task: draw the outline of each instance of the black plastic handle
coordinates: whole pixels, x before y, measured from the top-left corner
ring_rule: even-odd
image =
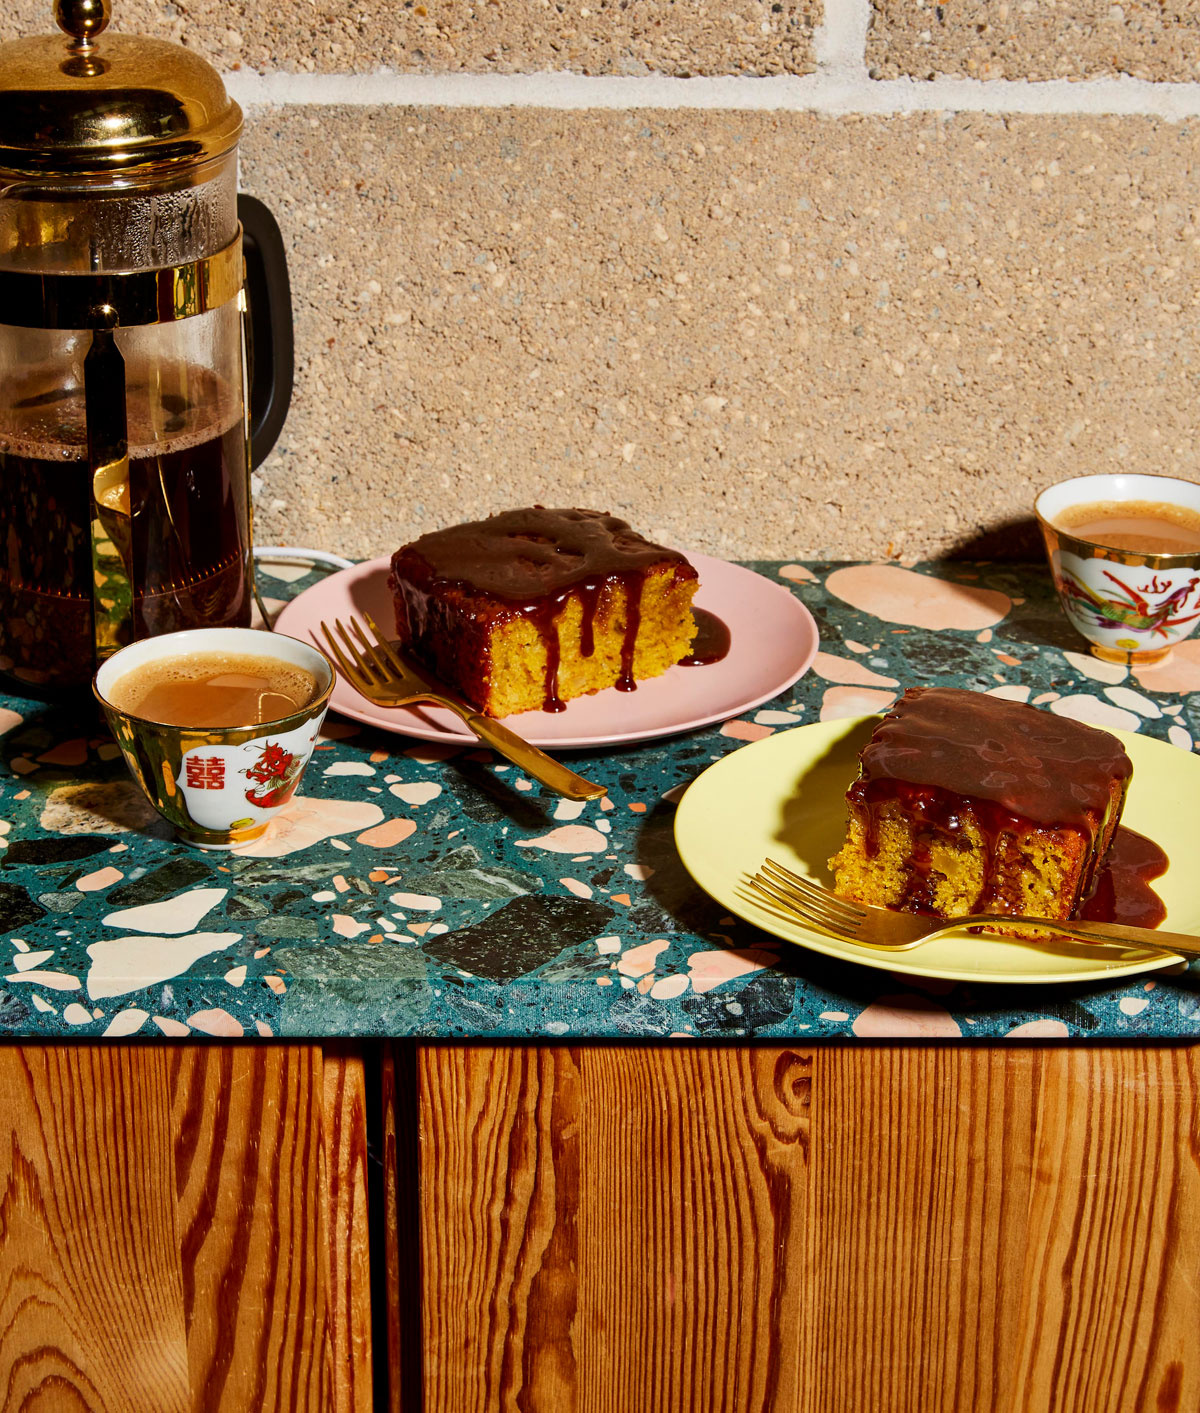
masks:
[[[247,317],[246,330],[250,416],[251,468],[261,465],[279,437],[290,405],[294,373],[294,343],[291,296],[284,244],[279,227],[269,209],[254,197],[239,193],[236,206],[243,231],[243,249],[246,268]]]

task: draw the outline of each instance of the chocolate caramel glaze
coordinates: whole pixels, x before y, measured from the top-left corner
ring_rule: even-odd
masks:
[[[895,905],[905,911],[932,912],[935,878],[931,875],[930,848],[937,839],[956,841],[966,849],[965,817],[969,811],[985,841],[984,883],[971,911],[1020,912],[1020,898],[1005,896],[1004,881],[1022,867],[1022,844],[1032,832],[1051,836],[1074,830],[1084,841],[1087,862],[1071,905],[1071,916],[1090,898],[1119,817],[1132,767],[1122,744],[1107,732],[1018,703],[958,689],[910,688],[880,724],[861,754],[861,774],[848,791],[847,800],[862,822],[869,854],[878,848],[880,811],[894,801],[912,823],[915,846],[904,897]],[[1117,860],[1123,895],[1130,896],[1130,877],[1140,869],[1128,844]],[[1145,860],[1139,874],[1147,879],[1166,868]]]
[[[1168,855],[1155,842],[1122,825],[1117,829],[1100,869],[1094,889],[1077,914],[1083,919],[1151,928],[1159,926],[1166,918],[1166,909],[1161,899],[1150,886],[1151,881],[1165,873],[1169,865]]]
[[[708,666],[725,659],[731,646],[731,633],[726,623],[708,610],[694,607],[692,611],[697,625],[697,632],[688,655],[679,661],[681,666]]]
[[[581,651],[585,658],[593,653],[595,617],[615,584],[625,587],[626,617],[618,690],[634,691],[633,658],[640,622],[640,601],[645,578],[668,565],[676,580],[697,580],[697,573],[680,552],[650,542],[617,517],[588,509],[551,509],[534,505],[424,535],[395,553],[389,583],[395,598],[404,605],[408,625],[397,624],[406,640],[420,646],[428,633],[432,605],[450,595],[467,609],[475,623],[485,629],[519,617],[533,623],[546,650],[544,711],[565,709],[557,694],[559,646],[555,620],[572,594],[582,602]],[[481,675],[490,670],[486,647],[482,647]]]

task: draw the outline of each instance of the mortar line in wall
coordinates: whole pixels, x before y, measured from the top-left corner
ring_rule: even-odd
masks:
[[[864,71],[830,69],[804,76],[674,78],[666,77],[588,76],[562,73],[496,74],[410,74],[388,73],[333,75],[227,73],[224,78],[230,94],[249,110],[287,106],[345,106],[487,108],[513,107],[556,110],[639,109],[809,112],[838,116],[964,111],[981,113],[1080,116],[1151,116],[1173,121],[1200,116],[1200,83],[1155,82],[1125,77],[1075,81],[976,80],[959,78],[870,80]]]
[[[847,76],[867,78],[865,54],[872,13],[871,0],[825,0],[823,20],[814,31],[813,44],[818,73],[825,74],[838,73]]]

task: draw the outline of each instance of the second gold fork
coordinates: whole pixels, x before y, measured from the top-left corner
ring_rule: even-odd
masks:
[[[974,926],[993,933],[998,929],[1018,933],[1034,943],[1048,936],[1097,945],[1132,947],[1182,957],[1200,957],[1200,937],[1121,924],[1076,920],[1065,921],[1010,914],[976,914],[950,919],[892,911],[847,900],[768,858],[755,874],[746,876],[745,885],[757,902],[829,934],[862,945],[900,951],[909,950],[934,937]]]
[[[320,625],[331,653],[346,681],[375,704],[386,707],[399,707],[426,702],[446,709],[456,714],[480,740],[520,767],[525,773],[568,799],[586,801],[607,795],[607,788],[580,776],[496,720],[486,716],[437,685],[405,661],[381,633],[369,614],[364,613],[371,635],[370,639],[354,615],[348,620],[357,642],[339,618],[334,620],[341,646],[324,620]]]

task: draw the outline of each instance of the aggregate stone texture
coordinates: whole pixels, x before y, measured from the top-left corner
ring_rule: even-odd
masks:
[[[1152,81],[1194,81],[1200,77],[1200,7],[1192,0],[1126,0],[1118,5],[1107,0],[943,0],[874,0],[865,56],[872,77],[929,79],[939,75],[1018,80],[1080,79],[1126,75]]]
[[[543,70],[622,75],[704,75],[806,73],[813,68],[812,35],[823,14],[821,0],[541,0],[361,0],[314,4],[312,0],[288,0],[268,6],[257,0],[167,0],[116,0],[113,28],[185,43],[221,69],[334,73],[373,72],[382,67],[398,71],[508,73]],[[0,40],[51,30],[48,0],[18,0],[0,23]]]
[[[1200,656],[1177,649],[1175,663],[1135,675],[1089,657],[1061,614],[1044,565],[756,563],[750,566],[796,596],[820,623],[821,649],[808,673],[764,707],[728,722],[671,737],[568,754],[565,760],[609,791],[589,804],[562,801],[487,751],[419,741],[330,717],[298,793],[261,840],[228,853],[196,852],[110,808],[131,786],[118,753],[89,710],[0,694],[0,1040],[79,1038],[414,1036],[495,1041],[829,1039],[1196,1040],[1200,1035],[1200,966],[1047,986],[951,983],[824,956],[731,916],[689,876],[673,843],[676,806],[685,788],[715,761],[778,732],[884,710],[910,684],[954,686],[1036,704],[1060,715],[1153,738],[1188,773],[1200,727]],[[842,779],[824,795],[822,858],[840,843]],[[1188,868],[1187,821],[1164,819],[1156,836]],[[315,587],[319,573],[282,582],[266,564],[263,581],[284,596]]]
[[[946,115],[833,119],[810,114],[289,109],[255,117],[244,145],[243,185],[273,206],[289,244],[297,325],[298,383],[282,441],[260,472],[256,532],[261,543],[309,543],[367,558],[441,525],[530,502],[608,508],[669,543],[722,555],[857,556],[1038,553],[1027,518],[1035,491],[1060,478],[1096,470],[1196,475],[1197,229],[1193,208],[1200,125],[1136,118]]]

